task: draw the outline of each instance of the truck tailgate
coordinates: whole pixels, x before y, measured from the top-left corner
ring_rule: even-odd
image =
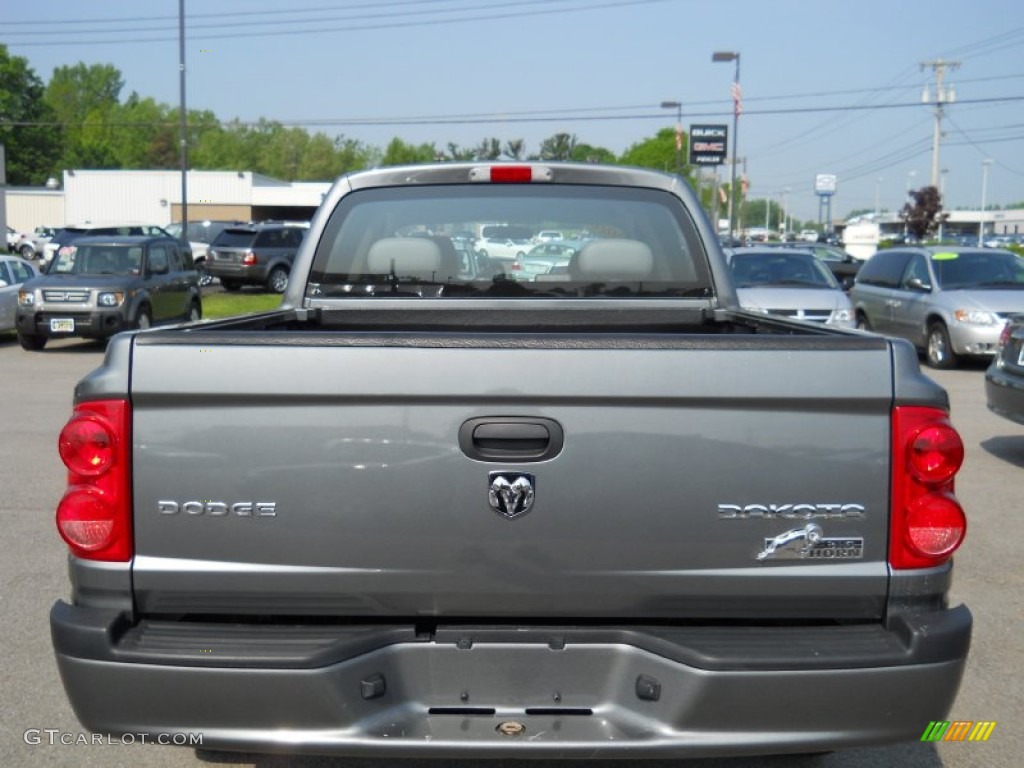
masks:
[[[135,342],[132,371],[135,555],[133,577],[137,607],[145,614],[240,614],[375,617],[475,617],[703,619],[871,619],[882,615],[887,588],[890,408],[893,400],[891,349],[881,339],[724,336],[630,343],[435,337],[371,344],[323,336],[320,342],[299,339],[243,345]],[[480,457],[460,443],[460,429],[472,424],[561,427],[561,448],[539,461]],[[529,483],[534,494],[528,511],[502,508],[495,478]]]

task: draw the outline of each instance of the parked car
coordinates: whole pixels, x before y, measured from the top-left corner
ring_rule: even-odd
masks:
[[[856,258],[841,248],[833,245],[818,243],[795,242],[786,244],[782,247],[807,251],[812,253],[826,265],[837,279],[845,291],[852,287],[856,275],[864,262]]]
[[[237,226],[247,224],[240,220],[204,220],[189,222],[186,228],[181,222],[175,222],[165,227],[172,236],[188,241],[193,257],[193,261],[200,276],[200,285],[205,286],[211,284],[215,278],[206,270],[209,246],[222,231],[231,226]]]
[[[1017,423],[1024,424],[1024,314],[1011,316],[1004,326],[1000,334],[997,353],[985,374],[985,383],[987,407],[995,413]]]
[[[0,255],[0,332],[15,330],[15,323],[18,293],[21,286],[26,281],[38,276],[38,272],[32,263],[16,256]]]
[[[535,280],[538,275],[565,272],[571,259],[578,251],[582,244],[563,241],[557,242],[553,241],[539,244],[530,249],[528,253],[512,265],[511,275],[513,279],[530,281]]]
[[[265,285],[268,290],[279,294],[285,291],[296,254],[308,229],[308,224],[295,222],[262,222],[228,227],[220,232],[209,246],[207,257],[207,271],[211,276],[219,278],[224,290],[235,291],[247,284]]]
[[[41,350],[51,337],[107,338],[125,329],[145,329],[157,324],[200,319],[202,312],[198,278],[189,249],[179,239],[168,236],[157,237],[135,236],[94,236],[78,239],[71,245],[62,247],[52,260],[48,272],[24,283],[19,291],[16,324],[20,345],[27,350]]]
[[[563,233],[561,231],[553,230],[543,230],[538,232],[535,238],[535,242],[540,243],[545,243],[555,241],[560,241],[564,239]]]
[[[850,328],[854,326],[851,303],[833,274],[818,258],[806,250],[763,246],[727,251],[727,258],[741,307],[749,310],[841,327]]]
[[[5,242],[7,251],[11,253],[16,253],[16,247],[19,241],[24,235],[8,225],[6,228],[6,237]]]
[[[157,225],[132,223],[86,223],[64,227],[58,230],[45,245],[42,255],[43,265],[43,271],[46,271],[48,264],[61,247],[70,244],[79,238],[90,236],[131,236],[168,237],[172,236],[165,229]]]
[[[1024,258],[1005,250],[955,246],[931,246],[927,247],[899,247],[877,251],[861,269],[850,292],[858,327],[909,340],[925,353],[927,363],[934,368],[953,368],[963,356],[990,357],[997,353],[1000,330],[1009,314],[1024,312]]]
[[[817,242],[819,233],[815,230],[811,229],[804,229],[806,230],[801,230],[798,237],[802,241],[812,243]]]
[[[26,260],[34,260],[43,256],[46,243],[50,241],[57,231],[53,228],[40,226],[35,228],[34,232],[30,234],[23,234],[13,250]]]
[[[482,227],[481,236],[474,244],[475,249],[482,258],[488,259],[497,271],[511,271],[512,262],[523,257],[534,246],[533,231],[530,227],[511,225],[489,225]]]

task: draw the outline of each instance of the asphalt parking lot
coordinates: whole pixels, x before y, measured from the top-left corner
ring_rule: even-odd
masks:
[[[275,766],[337,766],[350,768],[423,767],[496,768],[552,768],[562,762],[387,760],[270,757],[211,753],[183,747],[89,742],[67,704],[52,657],[47,616],[52,601],[68,594],[64,546],[53,527],[53,513],[64,486],[64,471],[56,452],[56,437],[70,412],[74,382],[102,361],[103,345],[76,340],[54,341],[41,353],[24,352],[12,335],[0,334],[0,395],[3,435],[0,445],[0,520],[3,524],[2,588],[4,661],[2,670],[4,705],[0,710],[0,765],[88,766],[95,765],[184,766],[211,764]],[[956,488],[969,517],[968,540],[957,555],[953,602],[966,602],[975,615],[974,640],[968,667],[951,719],[997,722],[987,743],[906,744],[893,747],[854,750],[815,758],[793,757],[647,762],[649,768],[692,766],[696,768],[739,768],[743,766],[802,766],[933,768],[937,766],[1020,766],[1024,760],[1024,582],[1020,541],[1024,535],[1024,428],[990,414],[984,404],[983,367],[930,373],[950,393],[954,420],[964,439],[968,454]],[[584,759],[575,766],[598,765]]]

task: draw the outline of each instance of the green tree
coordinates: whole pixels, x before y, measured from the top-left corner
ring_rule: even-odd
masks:
[[[422,144],[418,146],[407,144],[397,137],[390,141],[379,164],[386,166],[436,162],[439,153],[433,144]]]
[[[150,168],[179,168],[179,130],[177,126],[177,113],[172,113],[166,105],[160,104],[151,98],[142,98],[134,91],[124,103],[117,105],[108,112],[110,131],[107,142],[119,167],[139,169]]]
[[[43,83],[29,66],[26,58],[9,55],[6,46],[0,44],[0,142],[5,148],[7,182],[13,186],[42,185],[49,176],[56,175],[60,168],[61,130],[57,123],[57,116],[44,99],[45,89]]]
[[[653,137],[631,145],[623,154],[620,159],[623,164],[649,168],[669,172],[674,172],[676,165],[675,128],[667,127],[662,129]],[[686,162],[688,155],[688,137],[684,134],[680,157],[684,174],[689,171]]]
[[[571,154],[571,160],[576,162],[589,163],[616,164],[618,161],[616,155],[609,150],[603,147],[597,147],[584,143],[577,143],[574,147]]]
[[[572,159],[574,150],[578,142],[576,136],[566,133],[558,133],[542,141],[538,159],[550,161],[568,161]]]
[[[518,161],[522,160],[525,152],[525,141],[521,138],[506,141],[503,152],[506,157],[513,161]]]
[[[110,125],[112,115],[117,109],[124,82],[120,71],[111,64],[78,65],[57,67],[46,87],[45,98],[64,127],[64,143],[61,161],[66,168],[84,167],[101,168],[120,167],[118,155]]]
[[[478,146],[474,149],[474,159],[484,161],[497,161],[501,155],[501,143],[498,138],[484,138]]]
[[[444,159],[455,161],[471,161],[475,159],[475,148],[462,148],[454,142],[448,142],[447,147],[447,152]]]

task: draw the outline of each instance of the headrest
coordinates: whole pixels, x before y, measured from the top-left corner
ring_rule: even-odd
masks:
[[[651,274],[654,264],[652,251],[644,242],[634,240],[610,238],[590,241],[572,258],[570,270],[574,280],[608,280],[629,281],[645,279]]]
[[[393,274],[399,277],[418,277],[433,280],[441,279],[442,261],[441,247],[434,240],[423,237],[394,237],[380,239],[372,244],[367,255],[367,267],[370,274]]]

